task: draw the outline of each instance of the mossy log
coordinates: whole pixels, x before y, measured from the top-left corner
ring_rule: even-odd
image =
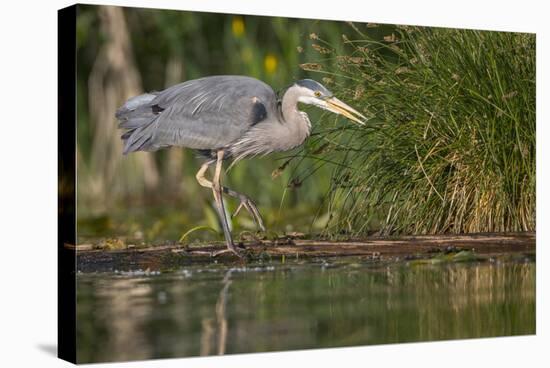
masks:
[[[213,257],[215,252],[225,249],[224,243],[213,243],[189,246],[179,243],[111,250],[97,249],[90,245],[80,246],[67,246],[67,250],[77,251],[77,270],[84,272],[144,269],[156,270],[167,269],[198,263],[220,262],[227,263],[242,263],[247,261],[292,259],[355,256],[384,261],[430,258],[437,254],[469,251],[481,256],[491,256],[511,253],[535,255],[535,233],[486,233],[484,234],[404,236],[391,238],[371,237],[363,239],[352,239],[344,241],[298,239],[291,236],[281,237],[276,240],[252,240],[238,243],[246,257],[240,259],[229,252]]]

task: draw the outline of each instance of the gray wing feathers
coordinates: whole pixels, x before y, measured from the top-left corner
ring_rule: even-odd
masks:
[[[124,142],[123,154],[139,150],[147,150],[154,131],[152,124],[158,116],[153,111],[150,104],[157,96],[156,94],[148,93],[131,98],[121,107],[117,111],[115,115],[120,122],[119,128],[126,129],[121,138]]]
[[[149,120],[154,117],[152,110],[149,103],[155,99],[156,95],[148,93],[131,98],[120,108],[117,111],[115,115],[118,120],[120,120],[120,127],[129,129],[138,127],[144,124],[146,120]]]
[[[140,150],[155,150],[169,146],[181,146],[196,149],[212,149],[221,148],[238,139],[253,125],[266,118],[269,111],[275,111],[276,96],[271,87],[260,81],[249,77],[229,76],[214,76],[185,82],[171,87],[163,91],[138,96],[129,100],[117,111],[117,118],[121,120],[120,127],[128,130],[121,136],[125,143],[124,153]]]

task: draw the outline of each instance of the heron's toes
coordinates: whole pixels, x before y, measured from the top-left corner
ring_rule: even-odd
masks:
[[[239,197],[241,202],[234,213],[233,213],[232,217],[235,217],[239,213],[242,208],[245,208],[249,212],[257,226],[261,229],[262,233],[263,232],[267,231],[264,225],[263,220],[254,202],[249,198],[243,195]]]
[[[220,255],[228,253],[232,253],[239,257],[239,258],[243,258],[245,256],[235,248],[228,248],[226,249],[221,250],[214,252],[212,252],[211,255],[212,257],[216,257]]]
[[[240,211],[243,207],[247,207],[245,206],[245,202],[241,201],[239,205],[235,211],[232,215],[232,217],[236,217]],[[248,211],[248,208],[247,209]]]
[[[264,226],[263,221],[260,216],[259,218],[258,225],[261,231],[265,233],[267,231],[265,226]]]

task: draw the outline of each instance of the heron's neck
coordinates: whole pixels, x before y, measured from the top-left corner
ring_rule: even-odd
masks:
[[[289,88],[282,97],[281,110],[284,122],[295,136],[296,140],[300,140],[300,144],[309,136],[311,129],[311,124],[307,114],[298,109],[298,105],[299,91]]]

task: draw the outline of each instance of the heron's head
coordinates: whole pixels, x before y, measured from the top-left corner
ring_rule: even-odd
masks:
[[[364,125],[364,120],[367,120],[366,117],[351,107],[335,97],[333,95],[329,90],[319,83],[310,79],[304,79],[296,82],[292,88],[297,88],[299,91],[299,96],[298,101],[307,104],[313,105],[336,114],[345,116],[347,118],[359,124]]]

